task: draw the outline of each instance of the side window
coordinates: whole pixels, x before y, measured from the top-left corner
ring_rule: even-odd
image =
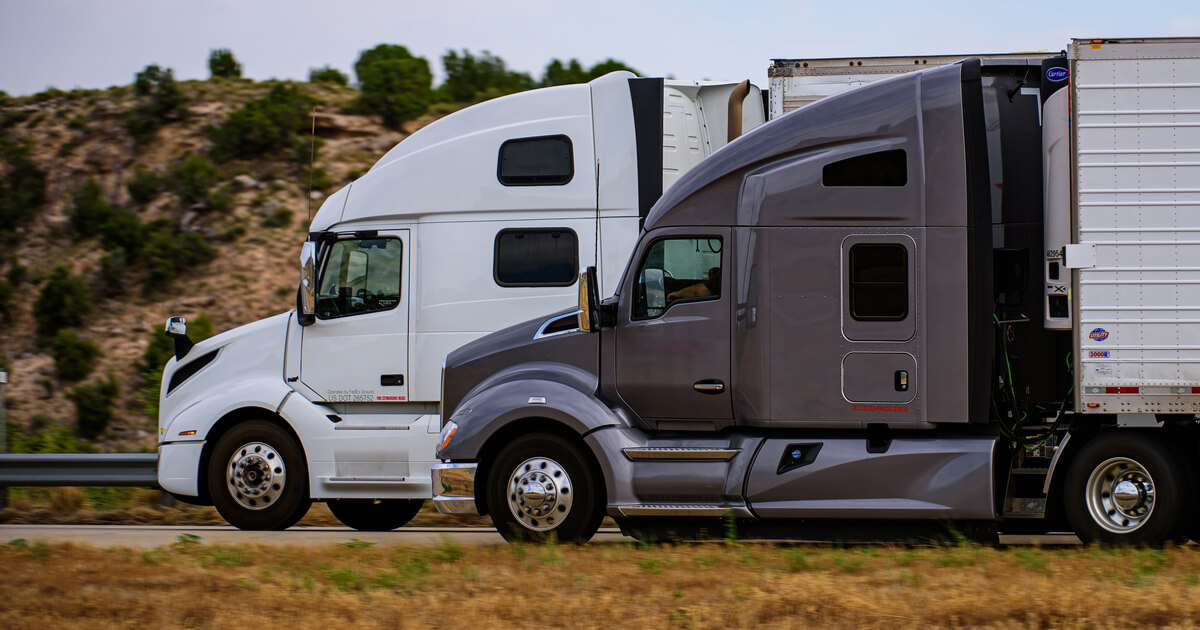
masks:
[[[506,186],[522,186],[565,185],[573,179],[573,152],[570,138],[564,135],[556,135],[508,140],[501,145],[498,158],[497,175],[499,182]]]
[[[856,244],[849,249],[849,304],[851,317],[860,321],[900,321],[908,316],[908,265],[906,248],[899,244]]]
[[[337,241],[329,249],[318,286],[316,313],[319,318],[328,319],[392,309],[400,303],[402,252],[402,242],[395,238],[378,238],[374,239],[350,239]]]
[[[673,304],[679,302],[712,300],[719,299],[721,288],[721,261],[722,239],[718,237],[693,237],[689,238],[672,238],[656,241],[647,250],[638,272],[632,309],[632,319],[646,319],[660,316]]]
[[[901,187],[907,184],[907,167],[906,152],[902,149],[897,149],[866,154],[842,160],[825,165],[822,174],[822,184],[827,187]]]
[[[498,285],[508,287],[569,286],[575,283],[578,270],[578,242],[576,234],[570,229],[512,229],[502,230],[495,239],[494,278]]]

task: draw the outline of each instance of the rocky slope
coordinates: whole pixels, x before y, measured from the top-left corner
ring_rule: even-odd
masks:
[[[136,393],[142,386],[139,362],[153,334],[159,334],[168,315],[209,316],[217,333],[293,307],[299,248],[306,232],[308,212],[315,212],[325,197],[366,170],[381,155],[430,118],[406,125],[404,133],[387,129],[370,117],[344,113],[357,92],[348,88],[318,84],[295,84],[302,92],[317,99],[316,135],[323,141],[314,164],[329,176],[323,189],[309,191],[309,165],[298,163],[288,151],[262,159],[221,162],[219,184],[232,192],[232,209],[219,211],[186,207],[175,193],[163,191],[146,204],[134,204],[126,185],[140,168],[167,174],[186,152],[205,153],[211,148],[208,131],[249,100],[262,97],[270,86],[243,80],[219,80],[181,83],[187,115],[160,128],[152,141],[139,145],[125,128],[124,119],[136,100],[130,87],[46,94],[0,102],[1,133],[32,146],[31,157],[46,175],[46,200],[29,222],[0,227],[10,237],[0,240],[0,272],[11,267],[13,258],[29,272],[16,288],[9,317],[0,319],[0,358],[11,375],[5,391],[10,418],[24,434],[41,429],[46,416],[57,424],[74,424],[75,410],[65,394],[74,384],[58,380],[48,345],[35,339],[34,304],[52,269],[63,263],[91,286],[92,310],[78,330],[103,351],[84,383],[114,375],[120,384],[112,422],[96,443],[104,451],[154,449],[157,419],[144,415]],[[99,183],[106,201],[136,210],[143,222],[164,217],[180,232],[198,232],[217,251],[211,262],[187,269],[162,289],[143,293],[136,268],[114,288],[102,288],[98,277],[103,250],[98,238],[79,238],[71,233],[68,216],[72,196],[91,176]]]

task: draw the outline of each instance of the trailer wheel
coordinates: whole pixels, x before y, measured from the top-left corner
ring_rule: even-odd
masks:
[[[211,457],[208,473],[210,495],[217,510],[231,525],[246,530],[283,530],[298,522],[307,512],[311,505],[308,487],[306,462],[295,440],[284,430],[273,422],[254,420],[238,424],[218,439]]]
[[[501,535],[509,542],[586,542],[595,534],[603,517],[599,476],[592,468],[580,448],[559,436],[548,434],[529,434],[516,439],[499,452],[486,482],[488,503],[494,524]]]
[[[344,525],[360,531],[389,531],[404,525],[413,519],[423,506],[424,501],[419,499],[384,500],[360,499],[338,499],[325,502],[333,514]]]
[[[1072,461],[1065,483],[1065,509],[1070,523],[1082,541],[1135,545],[1158,545],[1180,538],[1185,523],[1187,490],[1182,468],[1166,446],[1151,437],[1136,433],[1114,432],[1100,435],[1084,446]]]

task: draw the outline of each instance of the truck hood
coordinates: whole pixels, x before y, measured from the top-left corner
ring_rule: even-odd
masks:
[[[553,365],[570,366],[575,374],[581,369],[598,379],[599,334],[580,332],[569,319],[573,317],[576,309],[572,308],[526,321],[485,336],[459,348],[447,356],[443,377],[443,395],[442,408],[443,418],[449,418],[457,406],[485,381],[491,386],[506,373],[511,373],[516,378],[529,375],[525,368],[536,363],[540,370],[554,370]]]

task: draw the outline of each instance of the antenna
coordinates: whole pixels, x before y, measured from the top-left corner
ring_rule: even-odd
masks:
[[[312,110],[312,129],[310,139],[310,164],[308,192],[308,223],[311,223],[312,217],[311,207],[312,205],[312,192],[313,176],[315,156],[315,118],[317,110],[316,104]]]

